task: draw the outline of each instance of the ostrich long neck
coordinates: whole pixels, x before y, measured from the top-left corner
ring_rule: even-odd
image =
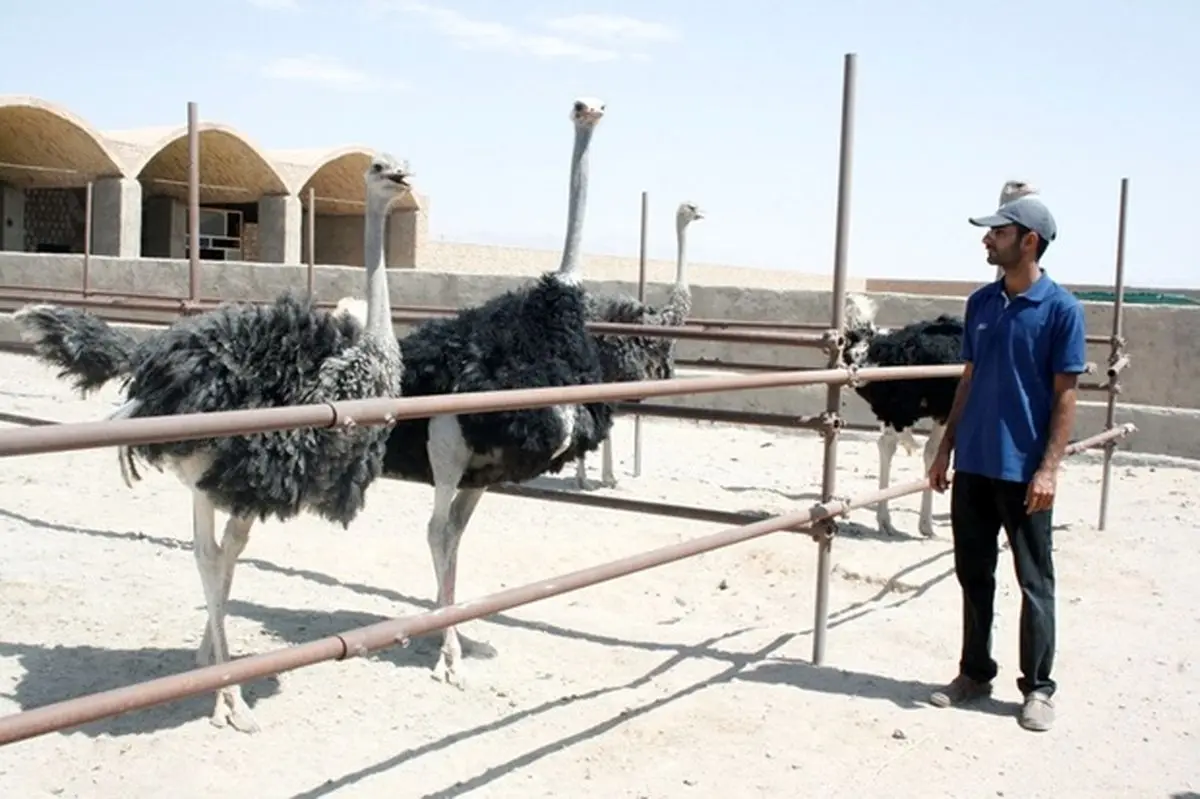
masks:
[[[367,285],[366,296],[367,305],[365,333],[386,344],[398,347],[392,326],[390,300],[384,253],[384,229],[390,200],[368,194],[366,213],[364,220],[364,261]]]
[[[588,149],[592,135],[592,128],[584,126],[577,126],[571,169],[567,229],[562,258],[558,273],[561,277],[574,280],[578,279],[580,268],[579,253],[583,223],[583,213],[586,202],[588,175]]]
[[[686,275],[686,232],[688,221],[680,219],[677,223],[677,264],[675,284],[670,291],[664,317],[666,323],[674,325],[683,325],[691,311],[691,297]]]
[[[681,219],[677,226],[677,264],[675,285],[677,289],[687,290],[686,267],[686,253],[687,241],[686,236],[687,222]]]

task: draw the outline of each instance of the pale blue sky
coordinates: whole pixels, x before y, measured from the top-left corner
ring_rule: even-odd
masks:
[[[5,7],[0,46],[10,67],[0,79],[0,93],[31,94],[66,105],[102,130],[184,123],[186,100],[198,101],[203,119],[233,124],[270,149],[364,143],[409,158],[422,191],[432,197],[431,233],[444,239],[558,248],[562,238],[571,129],[566,116],[574,96],[599,96],[609,107],[594,140],[585,251],[636,253],[640,190],[650,191],[652,256],[673,256],[672,210],[684,198],[701,203],[709,216],[691,229],[695,260],[823,273],[831,270],[842,55],[858,52],[859,76],[850,261],[853,276],[985,279],[992,273],[968,216],[992,211],[1002,182],[1014,176],[1037,184],[1056,215],[1061,235],[1043,263],[1059,280],[1108,282],[1114,259],[1119,178],[1130,176],[1129,282],[1139,285],[1200,286],[1200,266],[1186,230],[1200,207],[1192,186],[1200,176],[1200,5],[1186,0],[1121,3],[1110,0],[1019,0],[979,6],[947,0],[802,3],[599,0],[207,0],[203,2],[39,0]]]

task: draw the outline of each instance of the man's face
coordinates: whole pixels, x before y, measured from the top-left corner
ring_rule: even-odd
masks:
[[[987,250],[987,263],[1004,268],[1015,266],[1020,262],[1022,249],[1022,241],[1017,225],[1006,225],[1001,227],[990,228],[984,235],[982,241]]]

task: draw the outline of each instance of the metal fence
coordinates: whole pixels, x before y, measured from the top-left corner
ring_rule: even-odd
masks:
[[[542,407],[564,403],[612,402],[691,394],[821,384],[827,385],[825,412],[802,426],[820,430],[825,441],[820,502],[811,508],[764,519],[736,518],[737,526],[709,535],[428,612],[357,629],[306,644],[57,703],[0,718],[0,745],[316,663],[360,655],[459,623],[784,530],[807,529],[818,546],[812,662],[820,666],[825,656],[832,550],[837,517],[862,506],[923,491],[929,481],[915,481],[854,498],[836,498],[837,442],[844,424],[840,414],[842,387],[863,382],[959,376],[962,366],[878,367],[859,369],[842,365],[856,57],[847,53],[844,62],[841,137],[831,319],[824,333],[742,330],[742,323],[690,324],[682,328],[629,325],[592,325],[595,332],[820,347],[828,354],[828,368],[565,387],[484,392],[457,395],[364,400],[264,409],[66,424],[44,424],[0,432],[0,458],[115,445],[217,437],[291,428],[373,424],[437,415]],[[1121,333],[1124,230],[1127,182],[1122,185],[1113,334],[1108,374],[1109,409],[1107,430],[1071,445],[1069,454],[1102,445],[1106,452],[1100,523],[1106,514],[1111,451],[1117,441],[1135,431],[1132,425],[1114,426],[1114,406],[1118,376],[1128,362]],[[202,311],[213,304],[200,298],[195,277],[186,304],[160,298],[107,303],[113,310],[154,315]],[[103,297],[92,295],[74,302],[89,307],[106,304]],[[193,234],[198,194],[190,190]],[[192,189],[198,182],[197,170],[191,169]],[[635,506],[639,512],[664,512]]]

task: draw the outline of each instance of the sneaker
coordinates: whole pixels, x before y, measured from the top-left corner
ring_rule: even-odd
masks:
[[[1026,696],[1018,719],[1020,726],[1027,730],[1041,732],[1049,730],[1054,723],[1054,706],[1052,698],[1044,693],[1035,691]]]
[[[973,701],[991,695],[993,685],[989,682],[979,682],[961,674],[946,686],[932,693],[929,701],[935,706],[945,708]]]

